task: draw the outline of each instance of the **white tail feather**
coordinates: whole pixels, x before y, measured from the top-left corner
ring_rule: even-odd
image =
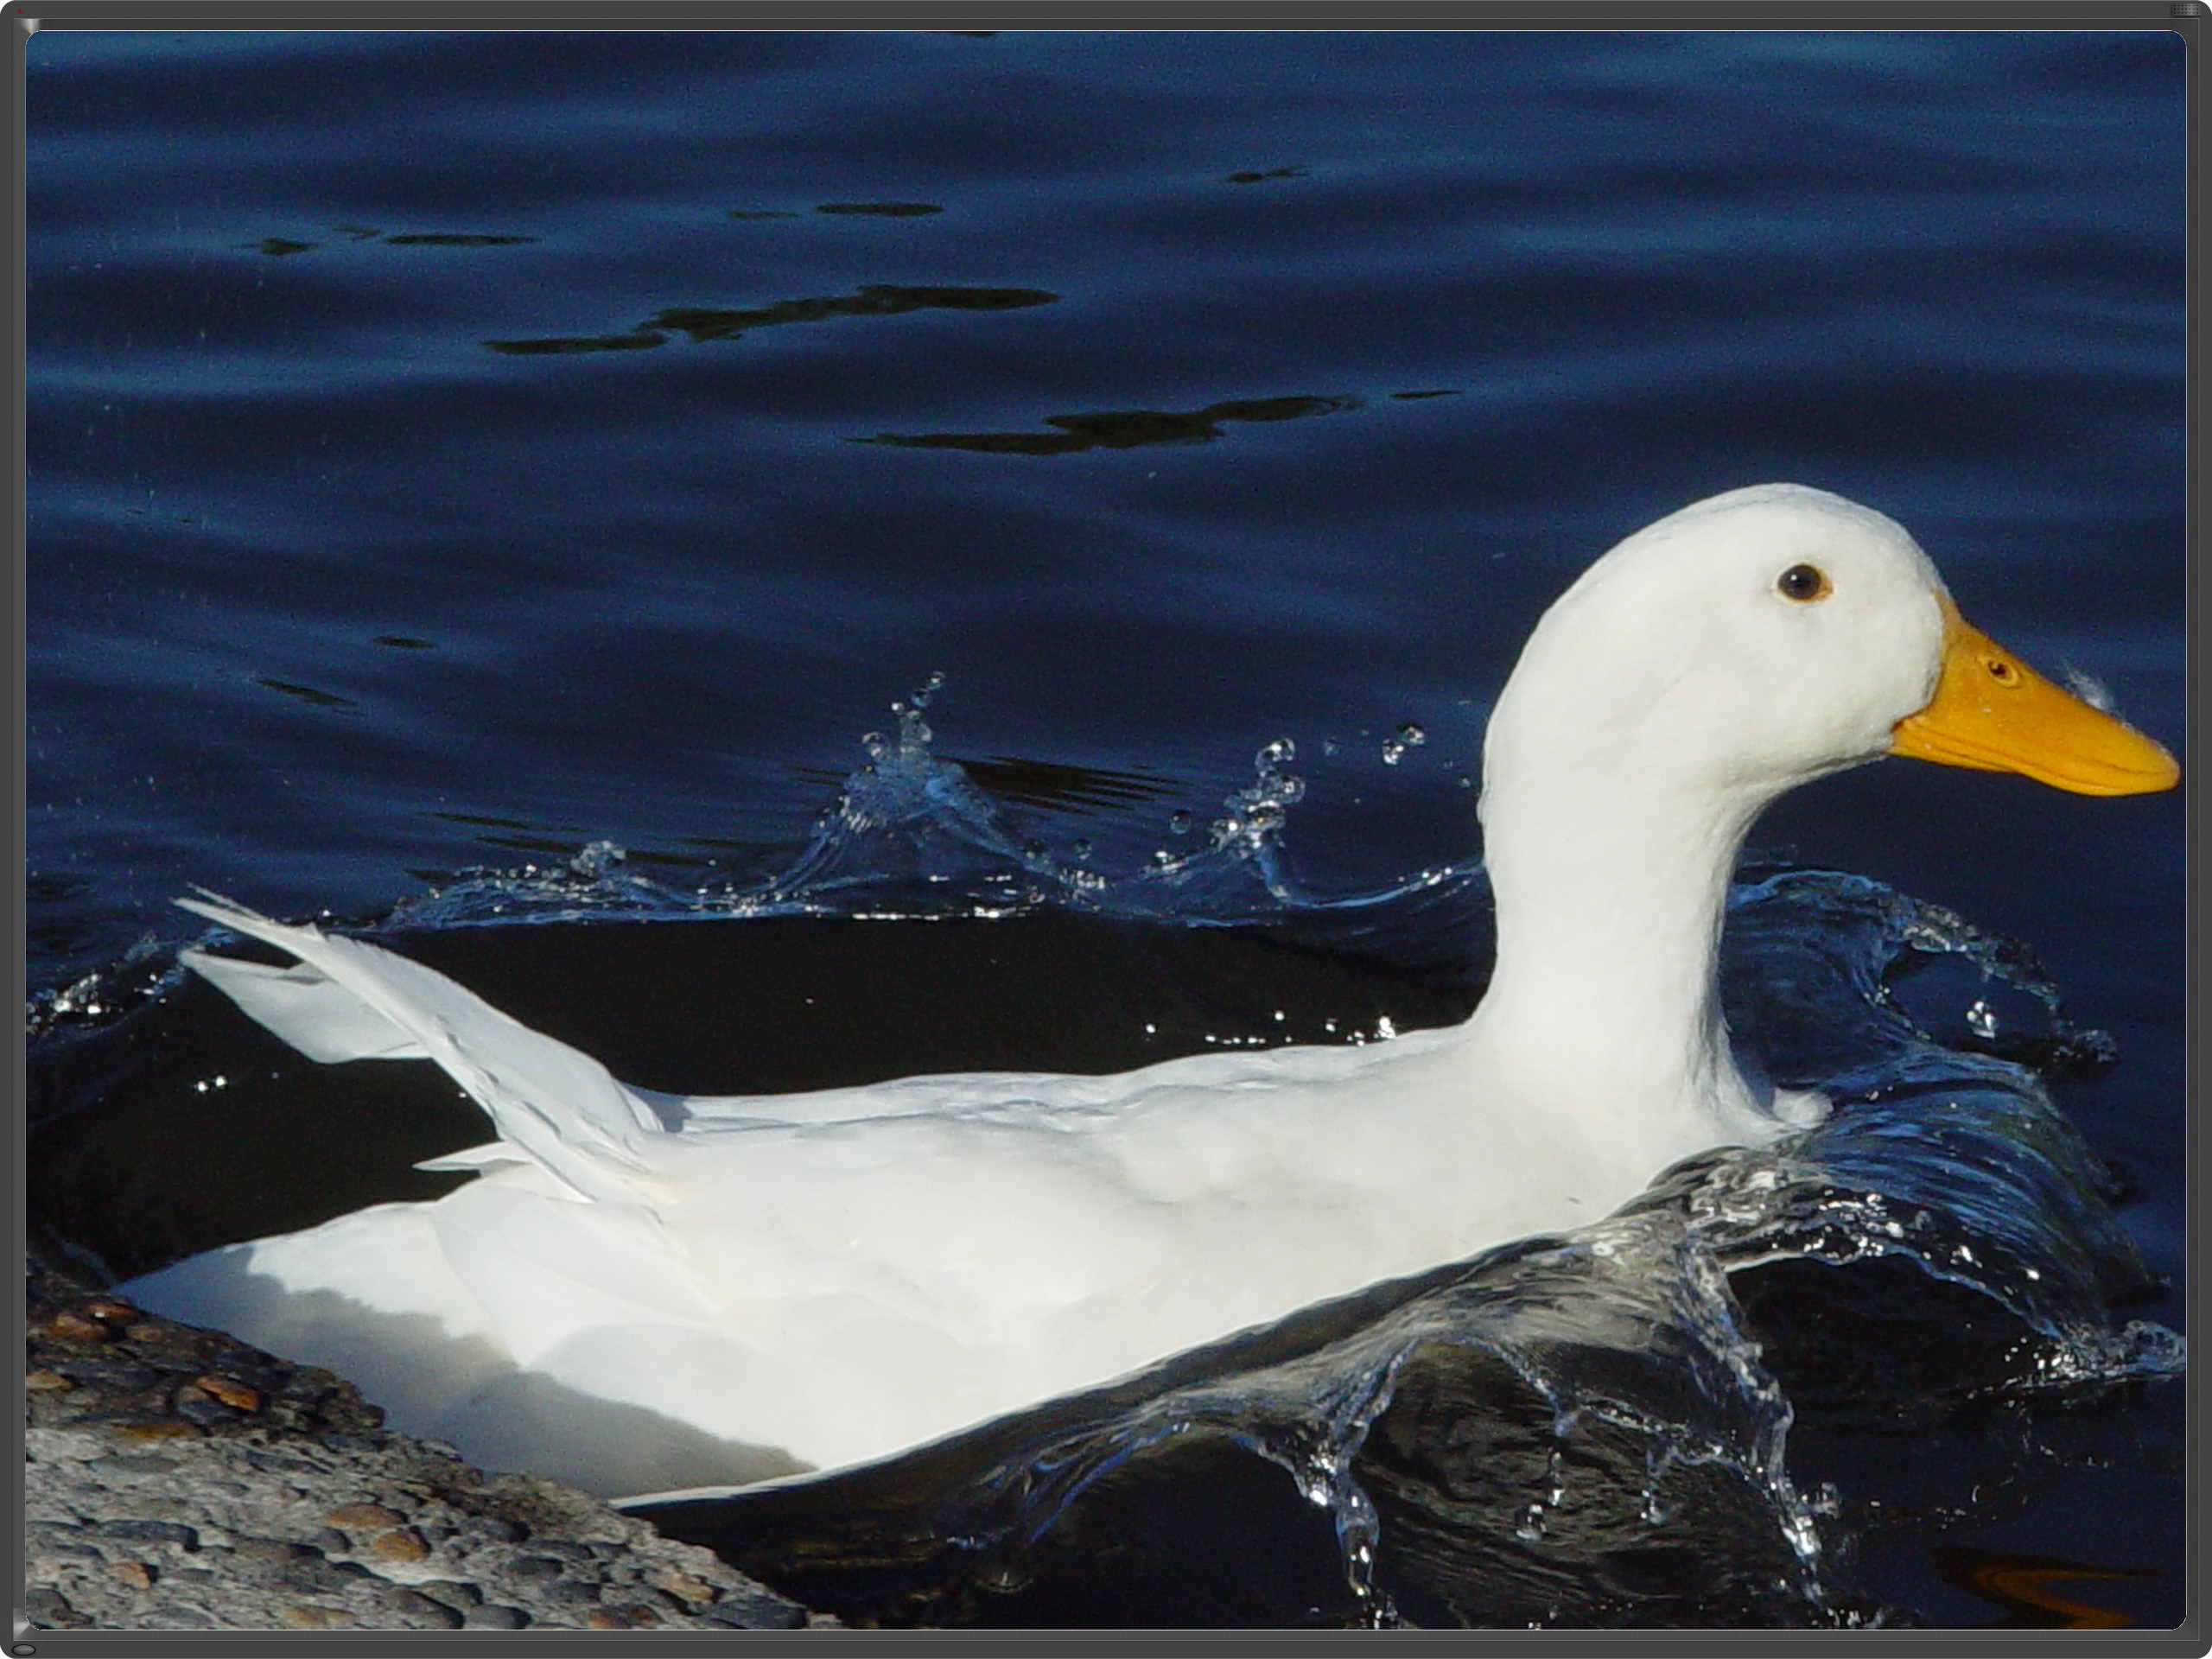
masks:
[[[486,1111],[502,1141],[523,1153],[582,1198],[644,1196],[645,1142],[661,1129],[659,1115],[588,1055],[524,1027],[437,971],[362,941],[326,935],[312,925],[283,924],[213,893],[178,901],[180,906],[296,957],[296,965],[281,969],[189,950],[181,958],[271,1032],[320,1062],[369,1058],[426,1058],[435,1061]]]
[[[193,949],[180,952],[180,961],[216,986],[268,1029],[314,1060],[329,1064],[359,1058],[426,1058],[428,1052],[403,1027],[304,961],[285,969]]]

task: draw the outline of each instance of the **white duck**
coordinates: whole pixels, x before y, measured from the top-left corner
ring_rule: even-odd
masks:
[[[1720,1144],[1764,1141],[1825,1107],[1764,1088],[1732,1058],[1714,986],[1724,897],[1739,843],[1763,806],[1798,783],[1892,753],[2028,776],[2092,795],[2166,789],[2179,770],[2160,746],[2054,687],[1961,620],[1927,557],[1891,519],[1827,493],[1778,484],[1726,493],[1665,517],[1602,556],[1541,619],[1489,722],[1480,811],[1498,929],[1493,982],[1469,1022],[1366,1046],[1204,1053],[1115,1076],[931,1076],[783,1097],[679,1098],[623,1086],[590,1058],[516,1023],[450,980],[377,947],[212,902],[187,906],[299,958],[284,971],[194,950],[184,960],[312,1058],[427,1057],[444,1067],[492,1117],[497,1141],[425,1166],[476,1170],[479,1178],[435,1202],[380,1205],[311,1229],[205,1253],[124,1286],[133,1300],[349,1376],[404,1429],[450,1440],[479,1463],[553,1473],[609,1495],[732,1482],[874,1458],[1361,1286],[1604,1216],[1674,1160]]]

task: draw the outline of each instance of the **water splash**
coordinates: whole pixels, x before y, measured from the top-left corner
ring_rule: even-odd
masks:
[[[67,1041],[100,1030],[177,984],[184,970],[177,965],[172,949],[148,932],[115,961],[83,974],[65,986],[34,991],[25,1001],[27,1040],[33,1046]]]
[[[1225,796],[1211,818],[1180,807],[1166,824],[1171,842],[1123,868],[1107,867],[1090,838],[1077,836],[1058,849],[977,781],[962,763],[940,754],[926,713],[948,677],[934,671],[891,707],[892,724],[862,734],[860,760],[826,800],[803,845],[772,874],[744,885],[676,886],[639,867],[618,843],[594,839],[565,861],[461,872],[404,900],[374,925],[386,931],[591,921],[681,921],[804,915],[863,915],[880,918],[999,918],[1052,906],[1125,920],[1222,926],[1300,914],[1346,943],[1382,927],[1363,917],[1410,900],[1450,919],[1436,937],[1457,940],[1460,918],[1478,903],[1481,877],[1473,862],[1427,868],[1380,890],[1320,898],[1294,877],[1283,856],[1283,837],[1307,785],[1290,767],[1297,747],[1287,735],[1262,743],[1252,756],[1252,780]]]

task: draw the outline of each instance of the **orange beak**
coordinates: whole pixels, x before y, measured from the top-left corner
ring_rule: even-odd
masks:
[[[2069,791],[2096,796],[2161,791],[2177,784],[2181,770],[2171,753],[2155,741],[2050,683],[1962,619],[1946,595],[1942,601],[1946,629],[1942,668],[1936,692],[1928,706],[1894,726],[1891,753],[1967,768],[2017,772]]]

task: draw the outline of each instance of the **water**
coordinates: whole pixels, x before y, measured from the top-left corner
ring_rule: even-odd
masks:
[[[159,979],[191,924],[165,901],[199,882],[280,914],[393,918],[402,940],[648,1085],[736,1091],[982,1064],[1103,1070],[1210,1043],[1338,1039],[1449,1019],[1478,990],[1487,944],[1471,805],[1481,723],[1529,623],[1595,551],[1674,505],[1767,477],[1840,489],[1912,527],[1975,622],[2055,672],[2072,669],[2177,752],[2183,734],[2181,44],[2150,35],[215,35],[44,31],[29,45],[29,944],[40,1219],[116,1265],[436,1185],[405,1164],[471,1134],[436,1091],[286,1069],[207,1000]],[[2031,1557],[2145,1577],[2064,1580],[2063,1594],[2152,1624],[2180,1617],[2179,1391],[2129,1319],[2183,1324],[2182,800],[2065,798],[2021,781],[1893,763],[1828,780],[1783,803],[1753,834],[1760,855],[1876,878],[1738,906],[1744,959],[1816,998],[1759,1005],[1759,973],[1733,975],[1740,1027],[1870,1102],[1748,1198],[1643,1230],[1599,1293],[1586,1243],[1529,1266],[1305,1334],[1303,1352],[1187,1379],[1065,1431],[1071,1469],[1141,1446],[1082,1489],[991,1591],[932,1567],[902,1592],[988,1623],[1109,1605],[1071,1539],[1119,1539],[1135,1582],[1173,1601],[1164,1539],[1214,1549],[1200,1476],[1287,1496],[1293,1567],[1184,1615],[1646,1622],[2063,1619],[2005,1599]],[[978,1538],[1039,1511],[976,1507],[1034,1464],[1036,1426],[878,1492],[774,1500],[850,1518],[958,1508]],[[1511,1498],[1460,1484],[1408,1401],[1473,1400],[1480,1439],[1526,1452]],[[1604,1433],[1537,1432],[1588,1377],[1651,1347],[1628,1330],[1670,1334]],[[1516,1535],[1563,1445],[1582,1531],[1548,1564]],[[1893,888],[2032,944],[2036,969],[1950,921],[1887,908]],[[342,1186],[296,1127],[309,1087],[315,1128],[359,1145]],[[1970,1402],[1927,1392],[1966,1348],[1992,1382]],[[1644,1465],[1706,1471],[1643,1522]],[[1948,1047],[1932,1053],[1882,1035],[1887,997]],[[575,996],[582,963],[644,992]],[[2138,1307],[2134,1260],[2177,1293]],[[2113,1221],[2101,1159],[2133,1188]]]

